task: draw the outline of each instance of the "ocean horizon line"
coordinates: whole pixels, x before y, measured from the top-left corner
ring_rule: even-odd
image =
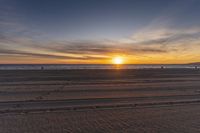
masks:
[[[110,64],[0,64],[0,70],[64,70],[81,69],[117,69],[146,69],[169,68],[184,68],[195,69],[200,67],[200,65],[184,64],[124,64],[120,65]]]

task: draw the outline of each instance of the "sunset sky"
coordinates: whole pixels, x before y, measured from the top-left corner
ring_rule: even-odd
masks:
[[[200,0],[0,0],[0,64],[62,64],[110,64],[115,57],[122,57],[125,64],[175,64],[196,62],[200,62]]]

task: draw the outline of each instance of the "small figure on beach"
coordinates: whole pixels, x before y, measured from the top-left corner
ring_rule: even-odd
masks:
[[[195,66],[195,69],[198,69],[198,66]]]
[[[161,69],[164,69],[164,66],[161,66]]]
[[[45,67],[41,66],[41,70],[44,70],[44,68]]]

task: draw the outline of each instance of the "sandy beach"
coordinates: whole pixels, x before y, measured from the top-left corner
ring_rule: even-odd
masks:
[[[162,132],[171,133],[196,133],[200,132],[200,112],[200,70],[190,69],[140,69],[130,70],[120,69],[104,70],[100,69],[98,70],[4,70],[0,71],[0,133],[60,133],[73,132],[77,133],[100,132],[131,132],[140,133],[149,132],[158,133]]]

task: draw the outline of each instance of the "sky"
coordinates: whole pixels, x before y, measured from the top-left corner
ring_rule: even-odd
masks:
[[[0,64],[110,64],[113,57],[122,57],[125,64],[178,64],[196,62],[200,62],[200,19],[199,15],[200,9],[200,0],[0,0]]]

